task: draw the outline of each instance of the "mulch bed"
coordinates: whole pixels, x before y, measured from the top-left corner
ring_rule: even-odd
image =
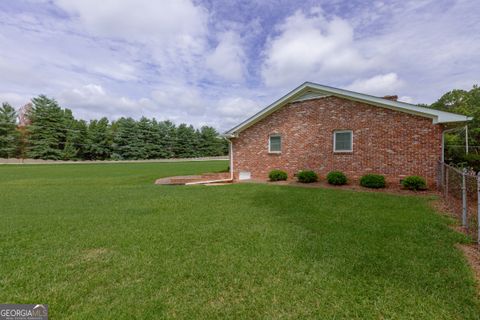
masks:
[[[432,196],[437,196],[441,194],[435,190],[413,191],[401,188],[401,186],[397,185],[389,185],[385,188],[376,189],[363,187],[358,184],[353,183],[339,186],[331,185],[325,181],[321,181],[313,183],[302,183],[295,181],[280,181],[274,182],[263,180],[250,180],[239,182],[242,183],[259,183],[277,185],[294,186],[298,187],[313,188],[325,188],[343,190],[350,190],[355,191],[384,193],[402,195]]]

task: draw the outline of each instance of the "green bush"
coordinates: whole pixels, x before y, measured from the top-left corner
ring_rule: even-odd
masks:
[[[367,174],[363,176],[362,176],[360,180],[360,185],[369,188],[384,188],[386,185],[385,178],[383,175],[373,174]]]
[[[403,187],[408,189],[411,190],[423,190],[427,189],[426,183],[425,179],[419,176],[409,176],[404,179],[401,181]]]
[[[339,171],[332,171],[328,173],[327,178],[328,183],[334,185],[343,185],[347,183],[347,178],[345,174],[343,172]]]
[[[269,177],[270,181],[280,181],[287,180],[288,176],[286,172],[281,170],[272,170],[271,172],[270,170]]]
[[[298,171],[297,177],[298,181],[304,183],[310,183],[318,181],[318,177],[316,173],[314,171],[308,170],[303,170],[299,172]]]

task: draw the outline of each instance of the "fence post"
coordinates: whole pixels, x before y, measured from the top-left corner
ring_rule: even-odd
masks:
[[[478,245],[480,246],[480,172],[478,172],[477,175],[477,228],[478,226],[477,241]]]
[[[466,177],[467,169],[465,168],[463,168],[462,173],[462,225],[464,228],[468,228],[467,223],[467,201],[466,182]]]

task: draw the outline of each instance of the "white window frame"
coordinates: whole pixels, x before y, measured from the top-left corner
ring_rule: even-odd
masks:
[[[283,139],[281,134],[270,134],[268,138],[268,152],[274,154],[280,154],[282,151],[282,145]],[[274,137],[279,137],[280,139],[280,151],[272,151],[271,148],[271,138]]]
[[[349,153],[353,152],[353,130],[335,130],[333,133],[333,149],[335,153]],[[339,133],[350,133],[351,135],[351,140],[350,149],[348,150],[337,150],[336,147],[336,134]]]

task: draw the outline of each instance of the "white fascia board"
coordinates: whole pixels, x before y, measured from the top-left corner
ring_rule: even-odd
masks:
[[[301,91],[306,88],[307,83],[304,83],[277,100],[265,108],[261,110],[252,116],[231,129],[225,132],[224,135],[227,136],[235,137],[238,132],[243,130],[269,115],[275,111],[283,106],[288,101],[293,98],[294,99],[299,93]]]
[[[293,99],[290,101],[288,102],[301,102],[309,100],[314,100],[327,97],[331,95],[329,94],[327,94],[318,92],[310,91],[306,91],[305,93],[299,94],[297,98]]]
[[[341,89],[321,85],[313,83],[307,83],[311,87],[321,91],[327,91],[336,95],[345,97],[346,98],[364,102],[382,107],[386,107],[395,110],[413,114],[430,118],[432,118],[433,123],[462,122],[472,120],[472,118],[466,116],[443,111],[437,110],[403,102],[391,100]]]
[[[288,93],[279,99],[233,128],[225,132],[223,136],[232,138],[237,136],[240,132],[269,115],[290,102],[295,100],[302,101],[302,95],[309,91],[313,94],[328,96],[332,95],[381,107],[420,116],[430,118],[434,124],[445,123],[465,122],[473,119],[471,117],[433,109],[398,101],[395,101],[342,89],[325,86],[310,82],[306,82]]]

